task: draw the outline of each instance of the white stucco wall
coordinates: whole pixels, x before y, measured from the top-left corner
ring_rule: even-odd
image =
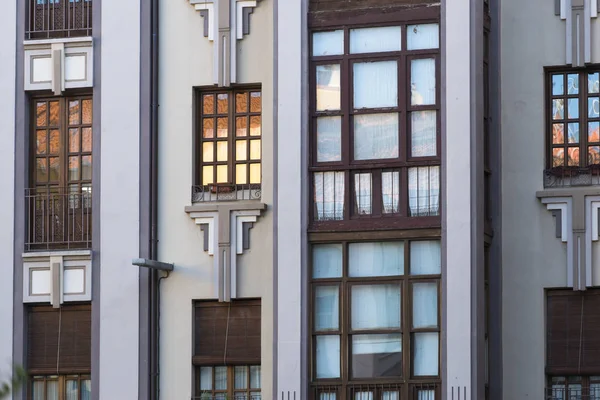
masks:
[[[191,203],[191,189],[193,182],[193,126],[194,114],[193,103],[194,87],[213,85],[213,43],[203,36],[203,18],[187,0],[175,2],[164,0],[160,4],[160,33],[159,184],[158,257],[162,261],[175,263],[176,271],[161,283],[161,321],[160,387],[162,399],[190,399],[193,393],[192,338],[193,314],[193,300],[214,299],[216,274],[212,257],[203,251],[203,233],[183,209]],[[262,298],[262,398],[272,398],[272,353],[273,297],[272,264],[273,244],[272,240],[273,168],[273,86],[272,49],[273,37],[272,0],[262,0],[251,16],[250,34],[238,43],[238,84],[262,84],[262,202],[267,204],[268,208],[250,230],[251,248],[238,258],[238,297]]]
[[[543,0],[501,0],[501,59],[502,115],[502,220],[503,316],[503,373],[504,399],[542,398],[545,384],[545,303],[544,288],[565,287],[567,283],[566,245],[556,238],[554,219],[537,198],[535,192],[543,189],[543,170],[545,166],[545,129],[544,66],[565,65],[565,21],[554,15],[554,3]],[[593,61],[600,62],[597,34],[600,24],[594,19],[592,32],[594,36],[592,49]]]
[[[138,399],[139,287],[139,269],[130,264],[139,252],[139,132],[140,52],[140,20],[131,16],[140,15],[140,2],[136,0],[120,0],[102,2],[101,69],[102,78],[101,97],[101,132],[94,132],[101,135],[101,210],[100,357],[100,400]]]
[[[0,254],[2,254],[2,264],[0,264],[0,334],[0,383],[10,374],[12,358],[13,344],[13,273],[14,263],[13,259],[14,249],[14,206],[15,125],[15,73],[16,51],[16,2],[9,2],[3,6],[3,10],[0,14],[0,34],[2,38],[0,42],[0,95],[0,120],[2,120],[2,131],[0,135],[0,169],[2,173],[0,180],[1,187],[0,196]]]

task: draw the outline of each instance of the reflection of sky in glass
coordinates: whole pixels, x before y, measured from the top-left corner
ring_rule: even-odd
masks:
[[[576,74],[569,74],[567,77],[567,88],[568,94],[578,94],[579,90],[579,82],[578,75]]]
[[[435,59],[416,59],[411,61],[411,105],[426,105],[435,104],[436,85],[435,68]]]
[[[575,119],[579,118],[579,100],[577,99],[568,99],[568,119]]]
[[[591,93],[599,93],[600,91],[600,73],[596,72],[588,75],[588,92]]]
[[[591,142],[599,142],[600,140],[600,122],[589,122],[588,125],[588,141]]]
[[[568,143],[579,143],[579,123],[569,123],[568,126]]]
[[[553,144],[560,144],[564,143],[564,124],[560,123],[561,124],[553,124],[553,141],[552,139]]]
[[[321,117],[317,119],[317,162],[324,162],[341,161],[341,117],[337,116],[332,117]]]
[[[562,74],[552,75],[552,94],[555,95],[562,95],[564,92],[564,77]]]
[[[552,102],[552,111],[553,119],[557,120],[560,119],[564,119],[564,99],[554,99]]]
[[[596,118],[600,117],[600,98],[596,97],[592,97],[588,99],[588,117],[592,118]]]

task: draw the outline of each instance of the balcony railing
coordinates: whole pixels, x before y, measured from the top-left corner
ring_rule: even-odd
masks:
[[[92,0],[28,0],[28,23],[25,34],[26,39],[40,39],[63,38],[90,36],[92,35]]]
[[[261,184],[250,184],[240,185],[236,184],[226,185],[220,184],[218,185],[198,185],[192,186],[192,203],[223,201],[252,200],[261,200]]]
[[[581,168],[582,167],[564,167],[548,169],[544,171],[544,188],[551,188],[568,187],[585,186],[600,185],[600,165],[593,165],[593,166]]]
[[[25,205],[28,219],[27,224],[26,251],[73,249],[90,249],[92,242],[92,195],[90,186],[76,193],[69,192],[65,189],[54,188],[50,189],[27,189],[25,195]]]
[[[262,400],[261,394],[234,394],[232,398],[225,393],[219,394],[210,394],[201,394],[200,396],[196,396],[191,398],[193,400]]]
[[[557,385],[546,389],[546,393],[545,400],[600,400],[600,384],[593,384],[588,387],[583,387],[580,385],[576,385],[570,384],[567,388],[562,385]]]
[[[342,396],[344,391],[341,386],[329,385],[321,385],[315,386],[311,389],[310,400],[339,400],[343,399],[362,400],[405,400],[404,390],[406,389],[405,385],[399,384],[355,384],[353,385],[348,385],[346,396]],[[409,384],[409,400],[441,400],[440,391],[440,385],[437,383],[423,383],[419,384]]]

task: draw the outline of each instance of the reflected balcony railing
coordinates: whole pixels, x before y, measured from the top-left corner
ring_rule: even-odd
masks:
[[[544,400],[600,400],[600,384],[593,384],[587,387],[585,386],[569,384],[568,387],[561,385],[556,385],[546,389],[546,394]]]
[[[92,194],[91,187],[84,187],[75,192],[65,188],[46,188],[26,189],[25,198],[25,204],[27,216],[26,240],[25,245],[27,251],[74,249],[90,249],[92,244]]]
[[[544,172],[544,187],[547,188],[574,187],[581,186],[589,186],[600,185],[600,165],[593,165],[588,167],[563,167],[547,169]]]
[[[197,203],[223,201],[256,200],[261,200],[261,184],[217,184],[211,185],[196,185],[192,186],[191,200],[192,204]]]

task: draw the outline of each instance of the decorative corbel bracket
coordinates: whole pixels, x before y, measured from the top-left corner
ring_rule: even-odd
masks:
[[[591,31],[591,19],[598,16],[599,0],[555,0],[555,15],[566,21],[566,64],[570,64],[574,67],[582,67],[587,63],[591,63],[591,42],[592,38]]]
[[[216,272],[215,277],[215,295],[221,302],[227,302],[237,298],[237,256],[242,254],[250,248],[250,230],[267,205],[257,202],[241,202],[198,204],[187,206],[185,210],[204,233],[203,248],[209,255],[213,256],[213,265]]]
[[[599,241],[599,220],[600,196],[586,196],[586,226],[588,227],[586,230],[586,286],[589,287],[593,286],[592,267],[593,267],[592,262],[593,258],[592,253],[592,243]]]
[[[572,197],[548,197],[546,198],[542,198],[541,200],[548,210],[551,211],[556,218],[556,226],[557,238],[560,238],[562,242],[567,244],[567,287],[574,287],[575,275],[579,276],[581,274],[574,272],[574,241],[572,223]],[[577,279],[577,286],[578,288],[580,279]],[[577,246],[578,251],[581,246]],[[579,250],[577,253],[580,254]]]
[[[214,58],[213,63],[213,82],[219,86],[227,86],[237,82],[237,41],[242,40],[244,36],[250,33],[250,17],[259,0],[189,0],[204,19],[204,36],[213,43]]]

